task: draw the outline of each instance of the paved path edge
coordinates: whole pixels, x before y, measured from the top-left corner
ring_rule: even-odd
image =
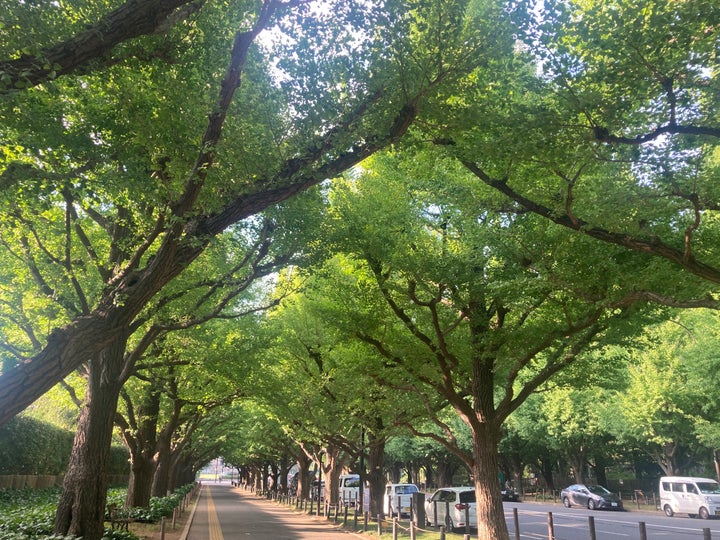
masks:
[[[195,512],[199,503],[204,486],[201,485],[197,497],[196,497],[189,517],[186,524],[183,532],[179,540],[186,540],[191,526],[194,518]]]

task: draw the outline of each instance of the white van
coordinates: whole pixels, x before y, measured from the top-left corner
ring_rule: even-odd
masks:
[[[661,478],[659,483],[660,505],[666,515],[670,517],[677,513],[685,513],[692,517],[700,516],[703,520],[711,516],[720,516],[720,485],[716,480],[704,478],[671,476]]]
[[[419,492],[418,487],[414,484],[402,483],[400,484],[389,484],[385,487],[383,510],[385,515],[403,517],[411,515],[411,508],[413,493]]]
[[[360,477],[359,474],[344,474],[340,476],[339,485],[339,496],[343,504],[354,506],[359,500]]]

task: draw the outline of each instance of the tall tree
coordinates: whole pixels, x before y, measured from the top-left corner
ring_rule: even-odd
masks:
[[[0,110],[3,125],[2,228],[3,245],[10,265],[24,266],[24,273],[6,266],[8,278],[3,301],[9,307],[2,325],[6,352],[0,377],[0,424],[14,415],[84,362],[91,364],[87,401],[106,397],[101,418],[80,417],[85,435],[78,437],[78,446],[91,439],[97,448],[77,448],[74,472],[66,477],[68,499],[60,504],[55,531],[82,535],[90,540],[102,535],[103,483],[89,491],[79,487],[93,478],[82,471],[82,463],[92,458],[101,469],[109,439],[108,423],[122,382],[124,351],[133,331],[141,327],[147,303],[193,263],[214,239],[236,223],[339,173],[380,149],[398,140],[416,117],[421,100],[464,62],[450,66],[417,65],[413,71],[395,69],[413,42],[411,21],[403,19],[402,3],[383,6],[339,2],[327,13],[311,11],[304,0],[267,0],[261,4],[195,5],[203,8],[171,29],[170,48],[157,55],[156,36],[140,37],[138,46],[152,52],[149,60],[130,54],[91,70],[45,82],[23,92],[5,93]],[[43,28],[63,29],[57,35],[73,35],[74,22],[19,4],[12,13]],[[265,51],[252,49],[260,32],[276,24],[286,39],[269,40]],[[141,12],[121,8],[100,24],[113,23]],[[391,50],[392,32],[406,27]],[[31,55],[53,60],[49,49]],[[18,44],[34,39],[26,35]]]
[[[58,279],[41,285],[44,298],[62,297],[67,314],[50,322],[51,328],[22,348],[12,348],[18,360],[16,365],[7,365],[0,377],[0,423],[7,420],[86,360],[102,353],[134,320],[153,296],[191,264],[214,238],[235,223],[339,173],[401,137],[418,114],[419,103],[456,70],[466,69],[466,60],[450,65],[416,65],[413,71],[396,69],[414,44],[408,36],[413,25],[400,5],[377,6],[340,2],[324,15],[310,12],[304,2],[266,0],[257,11],[243,5],[237,10],[219,11],[221,6],[207,7],[174,31],[185,36],[169,58],[157,58],[142,67],[131,59],[101,70],[60,79],[2,100],[4,153],[3,186],[7,230],[20,231],[45,213],[63,208],[57,253],[46,248],[43,235],[26,233],[27,241],[12,252],[24,258],[23,250],[55,266]],[[292,39],[281,40],[266,56],[250,50],[260,32],[278,22]],[[91,294],[79,294],[74,285],[86,279],[95,284]],[[391,49],[392,33],[406,27]],[[271,54],[282,60],[272,64]]]
[[[480,537],[508,538],[500,496],[498,450],[504,421],[536,390],[575,361],[604,362],[603,341],[624,336],[620,328],[638,321],[633,290],[641,280],[652,280],[654,276],[640,271],[634,258],[618,258],[617,250],[598,251],[589,240],[575,238],[559,228],[547,228],[541,219],[530,216],[515,217],[503,211],[501,201],[491,192],[475,188],[472,178],[452,162],[421,153],[398,160],[376,157],[361,176],[333,186],[331,215],[337,236],[333,245],[342,252],[326,270],[332,278],[323,292],[342,308],[325,315],[351,336],[363,342],[383,358],[386,369],[377,377],[388,386],[414,392],[442,434],[408,427],[445,445],[463,460],[475,480]],[[439,403],[448,403],[471,430],[471,452],[464,451],[452,426],[436,413]]]

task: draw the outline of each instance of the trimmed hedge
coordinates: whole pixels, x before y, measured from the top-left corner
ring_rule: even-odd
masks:
[[[70,458],[75,433],[62,429],[52,424],[21,415],[0,426],[0,475],[58,475],[64,473]],[[108,473],[112,475],[129,475],[128,451],[122,446],[114,446],[111,450],[110,469]]]

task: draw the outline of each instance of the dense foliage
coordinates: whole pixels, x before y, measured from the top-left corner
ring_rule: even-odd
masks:
[[[0,537],[4,540],[62,540],[59,536],[53,534],[53,526],[55,511],[60,494],[59,488],[41,490],[0,490]],[[154,523],[158,522],[164,517],[170,517],[186,495],[194,488],[191,484],[183,487],[166,497],[152,499],[150,509],[130,508],[125,510],[125,515],[139,522]],[[111,530],[108,525],[103,536],[103,540],[137,540],[137,536],[129,532],[118,530]],[[126,489],[110,489],[107,498],[108,504],[114,504],[121,507],[125,500]],[[76,538],[68,535],[67,539]]]
[[[60,475],[66,470],[72,448],[74,432],[24,415],[19,415],[6,424],[0,427],[0,475]],[[111,459],[108,473],[114,475],[128,475],[128,454],[126,449],[118,445],[114,445],[111,451]]]

